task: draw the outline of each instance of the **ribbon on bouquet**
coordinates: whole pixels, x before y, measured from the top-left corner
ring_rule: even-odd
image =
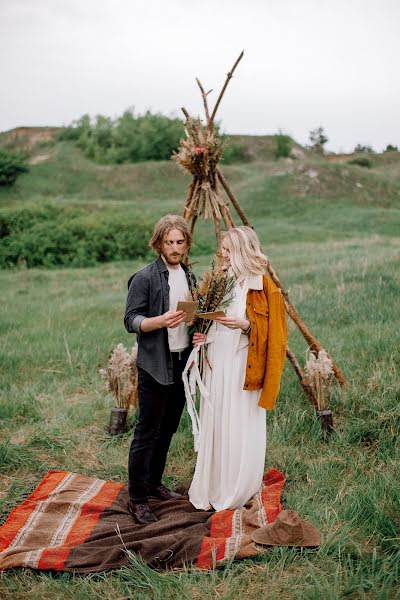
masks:
[[[194,438],[194,449],[197,453],[199,449],[201,431],[200,420],[195,404],[196,392],[196,385],[198,386],[200,393],[200,402],[206,402],[210,406],[208,398],[209,397],[209,393],[202,380],[199,368],[199,359],[200,347],[205,344],[202,342],[195,347],[194,347],[188,359],[182,374],[188,413],[191,419],[192,425],[192,431]]]

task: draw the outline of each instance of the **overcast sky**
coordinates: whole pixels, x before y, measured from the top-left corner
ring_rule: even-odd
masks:
[[[400,0],[46,0],[0,0],[0,132],[21,125],[35,126],[68,124],[85,113],[115,117],[133,105],[138,113],[149,109],[180,116],[181,105],[194,115],[203,112],[195,77],[199,77],[206,88],[214,90],[210,102],[214,101],[227,73],[243,48],[245,53],[217,114],[226,133],[273,134],[282,129],[301,143],[307,143],[309,130],[323,125],[329,138],[329,150],[350,152],[357,143],[368,144],[381,151],[389,143],[400,145]]]

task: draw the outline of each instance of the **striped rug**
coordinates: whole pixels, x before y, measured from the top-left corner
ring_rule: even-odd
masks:
[[[279,471],[272,469],[265,475],[261,490],[241,509],[216,512],[196,510],[186,498],[163,502],[153,499],[150,503],[159,521],[148,526],[136,525],[126,508],[128,488],[125,484],[102,480],[64,471],[50,471],[26,500],[12,511],[4,525],[0,527],[0,570],[26,567],[35,569],[90,573],[117,568],[127,564],[129,552],[139,554],[148,564],[157,568],[175,568],[190,564],[202,569],[207,569],[233,559],[255,556],[261,551],[251,540],[251,533],[257,528],[273,522],[281,509],[280,498],[285,479]]]

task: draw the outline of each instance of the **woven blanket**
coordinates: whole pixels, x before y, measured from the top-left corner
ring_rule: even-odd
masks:
[[[12,511],[6,522],[0,528],[0,570],[19,567],[27,567],[35,569],[90,573],[117,568],[127,564],[130,552],[138,554],[151,566],[158,568],[175,568],[190,564],[202,569],[208,569],[230,560],[254,556],[261,551],[251,540],[251,533],[257,528],[273,522],[281,509],[280,498],[285,479],[279,471],[271,469],[265,476],[260,490],[243,508],[216,512],[195,509],[186,497],[167,501],[151,500],[150,503],[159,521],[149,525],[137,525],[127,510],[127,488],[125,484],[102,480],[64,471],[50,471],[26,500]]]

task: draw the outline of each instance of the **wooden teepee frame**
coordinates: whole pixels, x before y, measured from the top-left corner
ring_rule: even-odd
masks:
[[[212,90],[206,93],[200,81],[196,78],[203,100],[207,126],[204,132],[199,119],[195,121],[190,116],[186,109],[181,107],[186,119],[186,127],[192,146],[185,140],[181,140],[181,151],[193,152],[199,168],[185,165],[183,161],[178,160],[179,155],[173,156],[177,162],[189,169],[193,176],[185,201],[183,215],[193,233],[198,216],[213,217],[218,249],[221,241],[221,220],[228,229],[235,226],[234,220],[228,206],[222,194],[221,185],[244,226],[251,226],[231,188],[218,165],[218,159],[222,151],[221,147],[214,152],[214,160],[208,156],[208,150],[215,143],[214,128],[215,117],[220,103],[231,78],[244,53],[242,52],[229,72],[211,114],[208,105],[207,97]],[[304,323],[296,310],[270,262],[268,262],[267,269],[268,273],[281,292],[287,313],[297,326],[307,342],[311,351],[317,353],[323,348]],[[300,365],[291,349],[287,347],[287,357],[296,373],[307,396],[313,405],[318,408],[317,401],[310,385]],[[339,367],[332,361],[334,374],[342,387],[347,381]],[[205,169],[200,168],[202,162],[207,164]]]

